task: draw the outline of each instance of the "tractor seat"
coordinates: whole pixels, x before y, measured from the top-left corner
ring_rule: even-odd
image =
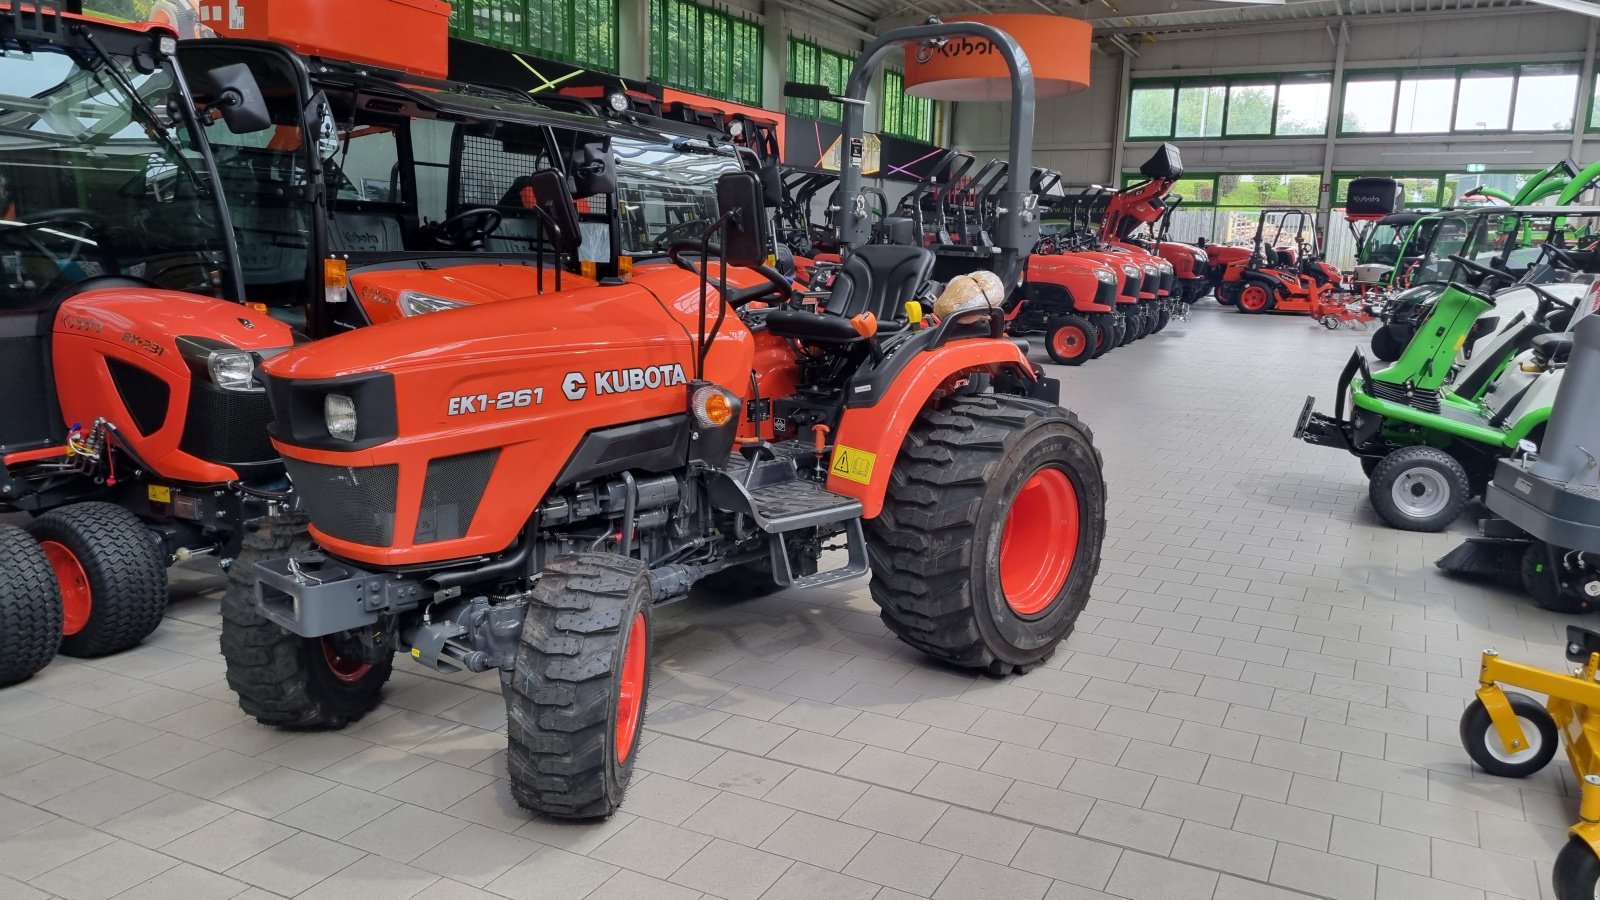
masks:
[[[877,244],[858,247],[843,261],[821,314],[792,310],[776,310],[768,314],[766,320],[769,331],[777,336],[826,343],[850,343],[861,339],[849,320],[868,311],[879,321],[879,334],[900,330],[905,319],[904,305],[930,277],[934,263],[933,253],[921,247]]]
[[[1557,364],[1566,362],[1573,345],[1573,334],[1569,332],[1539,335],[1532,340],[1531,345],[1537,357],[1547,364]]]

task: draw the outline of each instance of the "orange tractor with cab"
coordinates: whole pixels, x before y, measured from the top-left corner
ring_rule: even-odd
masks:
[[[374,708],[397,651],[441,672],[497,672],[507,705],[510,785],[517,803],[558,817],[605,817],[621,804],[640,751],[659,605],[714,577],[757,591],[830,585],[865,574],[885,624],[907,643],[946,663],[999,674],[1038,666],[1074,628],[1098,566],[1105,527],[1102,467],[1087,427],[1056,403],[1060,386],[1028,361],[985,284],[1012,281],[1037,236],[1035,197],[1013,185],[999,199],[993,273],[951,278],[930,318],[911,300],[928,287],[936,260],[926,247],[869,243],[873,228],[858,166],[846,162],[839,189],[841,262],[827,294],[797,302],[789,280],[767,266],[766,214],[755,175],[725,172],[717,181],[718,216],[670,246],[673,263],[579,289],[357,330],[275,356],[260,373],[274,411],[272,433],[310,518],[303,534],[285,518],[252,535],[224,607],[223,652],[243,709],[265,723],[298,728],[337,728]],[[880,63],[903,44],[971,35],[994,44],[1014,73],[1011,171],[1030,172],[1034,91],[1026,60],[1013,38],[984,23],[935,23],[888,31],[866,46],[847,83],[843,146],[862,147],[864,97]],[[534,174],[539,201],[567,236],[579,215],[556,172]],[[760,271],[767,284],[742,291],[721,283],[730,265]],[[844,551],[832,569],[818,565],[828,549]]]

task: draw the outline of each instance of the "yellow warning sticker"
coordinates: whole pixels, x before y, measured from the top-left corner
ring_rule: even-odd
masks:
[[[833,459],[830,469],[832,475],[864,484],[870,484],[876,461],[876,454],[840,444],[835,447]]]
[[[156,503],[167,504],[171,502],[172,498],[172,488],[161,485],[151,484],[147,486],[147,493],[149,500]]]

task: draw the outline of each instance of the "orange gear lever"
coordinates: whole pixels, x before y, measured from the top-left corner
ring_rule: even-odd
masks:
[[[875,336],[878,329],[878,320],[872,312],[864,312],[852,318],[850,322],[855,331],[862,337],[869,339]]]
[[[827,439],[831,429],[824,424],[818,423],[813,426],[814,447],[819,463],[820,463],[827,452]]]

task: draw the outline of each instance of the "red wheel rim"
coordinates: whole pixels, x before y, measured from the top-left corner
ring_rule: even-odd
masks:
[[[1052,345],[1057,354],[1063,357],[1072,358],[1081,354],[1087,347],[1087,339],[1083,330],[1077,326],[1067,325],[1054,330],[1051,336]]]
[[[371,671],[371,663],[359,658],[343,656],[329,636],[321,639],[322,653],[330,671],[339,681],[350,683],[359,681]]]
[[[1076,556],[1080,524],[1076,490],[1063,469],[1049,467],[1038,471],[1025,483],[1014,499],[1002,533],[1000,553],[1000,582],[1007,603],[1019,616],[1031,616],[1042,612],[1056,600],[1069,576]]]
[[[58,585],[63,611],[63,634],[69,636],[74,635],[83,629],[89,621],[93,604],[92,591],[86,574],[76,555],[63,544],[55,541],[41,541],[40,546],[52,568]]]
[[[1258,285],[1250,285],[1244,289],[1239,300],[1239,305],[1249,310],[1258,311],[1267,307],[1268,297],[1266,290]]]
[[[630,756],[644,704],[644,692],[646,669],[647,628],[644,613],[636,613],[630,628],[619,685],[617,712],[616,745],[616,758],[619,763],[626,762]]]

